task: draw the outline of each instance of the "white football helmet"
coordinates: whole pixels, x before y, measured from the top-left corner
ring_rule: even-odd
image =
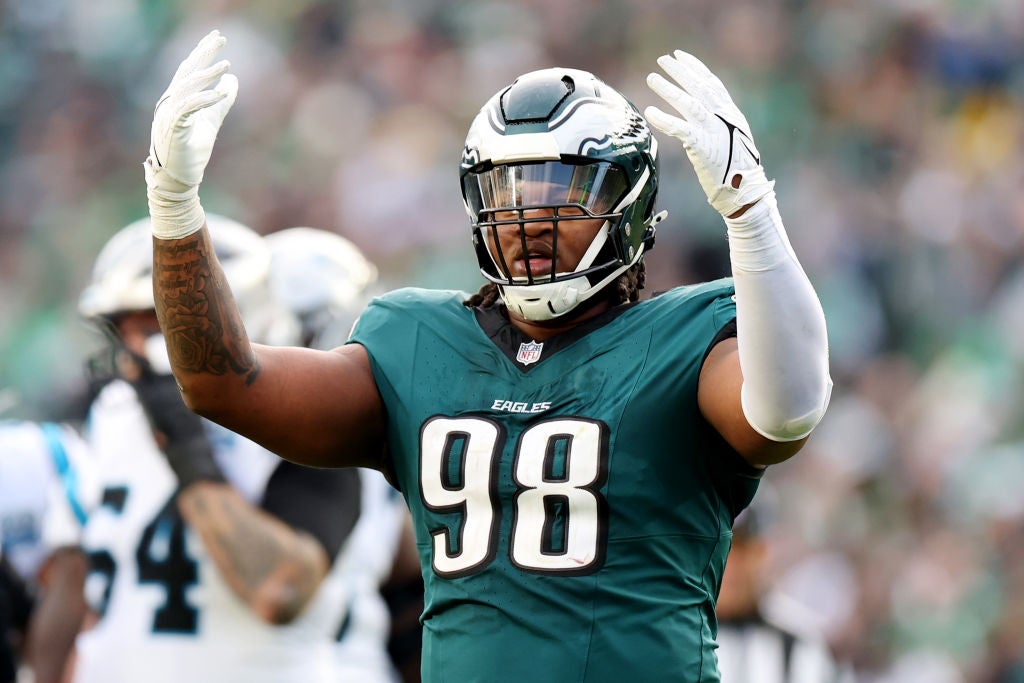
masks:
[[[207,213],[207,222],[215,251],[236,301],[250,339],[258,343],[281,345],[289,343],[297,335],[298,321],[270,295],[268,278],[271,258],[269,246],[257,232],[241,223],[217,214]],[[109,322],[119,314],[155,310],[152,280],[152,234],[150,218],[146,217],[130,224],[118,231],[102,248],[95,262],[90,282],[79,296],[78,309],[82,316],[109,329]],[[147,357],[156,371],[170,371],[163,336],[154,336],[147,345]]]
[[[522,75],[487,101],[471,125],[463,151],[460,175],[465,206],[472,223],[474,243],[483,276],[496,284],[507,307],[528,320],[547,320],[567,314],[633,266],[654,243],[654,224],[666,215],[654,213],[658,176],[656,161],[657,144],[639,110],[622,95],[589,72],[565,68],[549,68]],[[561,270],[554,254],[549,273],[532,273],[527,262],[527,276],[514,276],[499,243],[498,232],[518,229],[523,252],[527,251],[527,225],[540,222],[552,224],[555,245],[560,231],[572,230],[583,221],[605,220],[580,262],[572,271]]]
[[[265,238],[272,254],[269,279],[272,293],[301,323],[301,345],[324,349],[333,348],[345,342],[352,327],[371,295],[371,289],[378,279],[378,270],[353,243],[338,234],[322,229],[302,226],[285,229],[268,234]]]

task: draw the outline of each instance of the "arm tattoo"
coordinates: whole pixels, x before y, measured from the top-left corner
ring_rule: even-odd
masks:
[[[252,600],[270,580],[281,590],[278,607],[282,618],[289,620],[299,613],[319,583],[319,576],[308,552],[304,551],[303,533],[290,529],[264,512],[251,507],[234,491],[224,485],[208,487],[193,486],[186,489],[179,500],[183,515],[190,526],[196,529],[224,579],[246,601]]]
[[[245,377],[246,383],[251,384],[259,373],[258,361],[248,345],[244,326],[234,305],[230,289],[214,256],[206,229],[180,240],[154,239],[154,289],[157,313],[165,336],[169,355],[174,366],[195,373],[222,375],[230,373]]]
[[[257,520],[237,509],[236,501],[229,499],[220,501],[220,513],[224,522],[224,527],[217,530],[213,536],[228,560],[236,577],[246,588],[247,592],[255,592],[274,572],[280,563],[288,560],[288,553],[278,537]]]

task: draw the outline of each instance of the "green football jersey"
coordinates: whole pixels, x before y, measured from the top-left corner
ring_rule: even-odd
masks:
[[[393,479],[404,493],[413,517],[425,584],[423,680],[432,683],[516,681],[574,683],[720,680],[713,645],[717,629],[714,608],[730,543],[732,518],[751,501],[761,473],[741,459],[701,417],[697,403],[698,373],[711,344],[735,316],[732,282],[727,279],[690,287],[680,287],[646,301],[618,308],[539,345],[524,337],[492,308],[484,312],[463,306],[466,293],[402,289],[376,299],[362,315],[350,340],[366,347],[388,416],[387,437]]]

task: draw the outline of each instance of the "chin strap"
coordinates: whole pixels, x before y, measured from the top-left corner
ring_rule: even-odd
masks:
[[[726,220],[736,296],[739,356],[744,379],[741,391],[742,409],[750,425],[766,438],[781,442],[797,440],[807,436],[823,416],[830,397],[832,385],[828,368],[828,346],[825,320],[821,305],[788,240],[773,191],[754,204],[743,216]]]
[[[638,263],[644,254],[653,247],[655,236],[655,226],[668,216],[667,209],[654,215],[645,226],[640,253],[632,255],[632,261],[613,268],[596,283],[592,285],[589,277],[583,276],[559,282],[525,286],[498,285],[502,300],[509,309],[525,319],[539,322],[557,318],[568,320],[583,312],[598,298],[600,293],[624,272]],[[606,242],[595,240],[582,259],[581,263],[591,263]]]

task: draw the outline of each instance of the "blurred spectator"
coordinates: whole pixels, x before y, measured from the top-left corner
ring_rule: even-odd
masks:
[[[716,609],[718,618],[717,655],[723,681],[733,683],[851,683],[853,676],[835,661],[819,624],[806,608],[796,603],[769,602],[763,599],[768,585],[769,530],[778,504],[769,485],[763,484],[754,502],[738,516],[733,526],[733,540]]]

